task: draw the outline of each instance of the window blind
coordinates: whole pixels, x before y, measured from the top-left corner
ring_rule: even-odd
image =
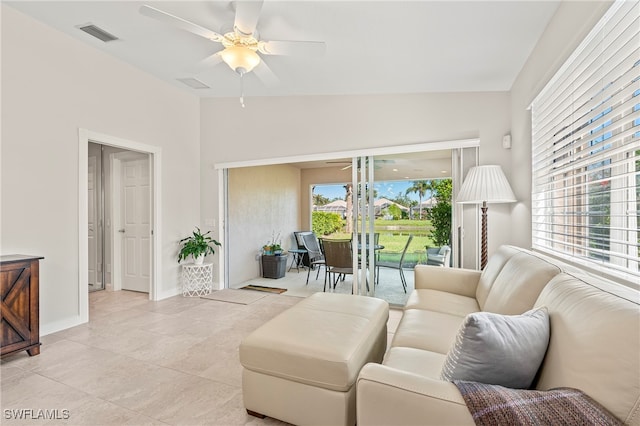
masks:
[[[640,285],[640,233],[638,227],[640,216],[640,2],[617,0],[532,103],[532,243],[534,248],[592,267]]]

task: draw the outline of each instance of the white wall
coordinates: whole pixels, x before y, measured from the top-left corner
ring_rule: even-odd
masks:
[[[0,253],[4,254],[19,253],[41,255],[40,306],[41,330],[43,334],[71,326],[79,320],[78,271],[79,248],[78,241],[78,132],[79,128],[162,148],[162,154],[162,280],[159,284],[159,297],[166,297],[178,293],[177,240],[190,232],[199,222],[199,118],[199,100],[103,53],[44,25],[3,4],[2,9],[2,143],[1,176],[2,192]]]
[[[280,243],[285,250],[293,247],[293,232],[300,230],[300,169],[287,165],[238,168],[229,171],[228,184],[229,233],[230,237],[229,249],[230,287],[251,279],[260,276],[259,260],[255,258],[261,247],[271,241],[275,234],[280,234]]]
[[[512,243],[524,247],[531,247],[531,114],[528,107],[537,95],[585,37],[610,6],[612,2],[584,1],[563,1],[517,78],[511,90],[512,138],[511,163],[512,169],[518,172],[511,175],[511,185],[519,202],[512,206]]]
[[[510,152],[502,148],[502,137],[510,130],[510,98],[508,93],[480,93],[348,96],[319,96],[260,98],[245,97],[246,108],[242,109],[236,99],[203,99],[201,103],[201,129],[203,185],[211,190],[204,192],[201,202],[203,220],[218,218],[217,172],[211,167],[217,163],[273,158],[437,141],[480,138],[480,164],[500,164],[509,179],[511,174]],[[489,254],[499,245],[510,242],[510,227],[496,225],[509,222],[509,205],[491,205],[489,222]]]

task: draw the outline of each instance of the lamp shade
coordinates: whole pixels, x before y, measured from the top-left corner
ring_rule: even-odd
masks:
[[[254,50],[240,45],[234,45],[225,48],[220,54],[224,62],[228,64],[231,69],[237,72],[247,73],[252,71],[254,67],[260,63],[260,57]]]
[[[497,203],[508,203],[517,201],[513,192],[500,166],[498,165],[485,165],[474,167],[470,169],[463,183],[456,200],[457,203],[466,204]]]

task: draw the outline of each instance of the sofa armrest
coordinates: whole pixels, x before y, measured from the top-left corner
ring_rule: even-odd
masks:
[[[469,297],[475,297],[477,288],[481,273],[481,271],[467,269],[453,268],[442,268],[437,266],[421,265],[416,265],[414,269],[414,283],[415,289],[426,289],[443,291]]]
[[[421,376],[379,364],[369,363],[362,368],[357,381],[357,395],[356,399],[357,421],[358,426],[377,425],[475,425],[473,419],[457,387],[452,383]]]

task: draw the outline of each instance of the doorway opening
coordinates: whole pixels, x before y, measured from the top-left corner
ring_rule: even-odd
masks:
[[[109,290],[128,290],[149,293],[151,281],[151,234],[151,160],[149,155],[121,148],[106,146],[93,142],[88,143],[88,291]]]
[[[461,182],[465,171],[477,161],[478,140],[465,140],[430,143],[373,149],[369,152],[348,152],[273,159],[256,162],[219,164],[215,165],[224,181],[219,200],[224,219],[219,226],[224,230],[225,247],[224,260],[225,266],[224,283],[231,288],[235,288],[252,279],[260,280],[260,248],[274,233],[281,236],[283,249],[298,248],[291,231],[308,231],[312,229],[313,184],[340,184],[351,183],[354,194],[372,195],[368,188],[375,188],[376,182],[448,177],[455,183]],[[473,259],[475,255],[461,256],[476,245],[464,243],[476,233],[475,221],[456,205],[452,205],[450,232],[447,232],[448,242],[458,255],[450,258],[453,267],[466,267],[466,259]],[[352,285],[344,291],[373,295],[375,287],[365,285],[375,281],[376,244],[369,246],[362,244],[361,248],[375,251],[353,255],[354,271],[358,269],[358,259],[369,259],[366,275],[354,277]],[[363,223],[374,225],[372,220],[352,224],[357,230],[351,229],[351,240],[356,242],[363,233],[370,242],[376,240],[376,231],[373,226],[361,227]],[[375,199],[364,202],[356,201],[355,195],[352,207],[355,211],[352,217],[375,217]],[[305,273],[300,288],[307,292],[313,287],[323,291],[324,284],[322,279],[307,281]],[[381,271],[394,273],[397,277],[399,292],[405,295],[398,270]],[[299,271],[289,264],[286,275],[297,276]],[[286,282],[270,280],[271,286],[283,287]],[[451,198],[455,200],[457,184],[454,184]],[[261,215],[255,216],[255,206],[260,206]],[[424,257],[427,253],[424,246],[419,249]],[[403,236],[405,246],[409,236]],[[370,164],[365,173],[363,165]],[[419,207],[414,216],[419,217]],[[463,221],[466,229],[462,232]]]
[[[79,318],[81,323],[89,321],[89,291],[94,290],[130,290],[147,293],[150,300],[157,300],[160,277],[159,249],[161,242],[160,210],[161,194],[160,180],[161,150],[156,147],[81,129],[79,133],[79,229],[79,275],[78,296]]]

